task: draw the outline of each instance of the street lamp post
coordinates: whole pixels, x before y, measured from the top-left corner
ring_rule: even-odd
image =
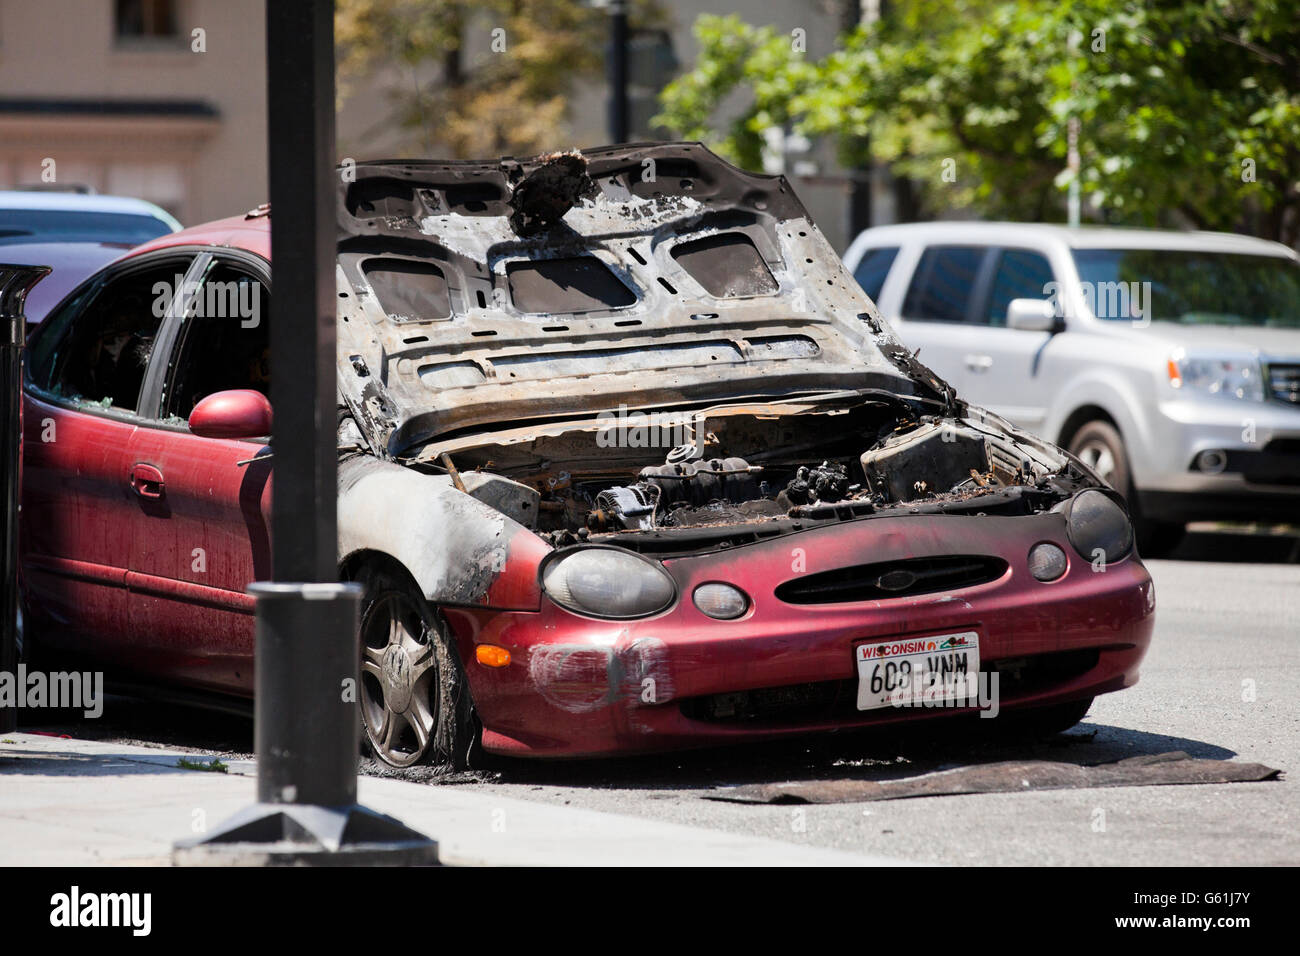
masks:
[[[627,0],[609,0],[608,6],[609,26],[609,49],[608,76],[610,87],[609,120],[610,138],[611,143],[626,143],[630,134],[628,85],[629,81],[628,51],[629,35]]]
[[[272,505],[272,581],[249,585],[256,598],[255,731],[258,770],[257,803],[232,817],[211,834],[177,844],[173,860],[182,864],[403,864],[436,862],[436,844],[396,820],[358,806],[356,769],[360,731],[357,704],[359,587],[337,581],[336,195],[335,186],[333,0],[270,1],[266,3],[272,256],[275,286],[270,321],[275,492]]]

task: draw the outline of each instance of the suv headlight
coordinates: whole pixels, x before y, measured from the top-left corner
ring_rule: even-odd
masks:
[[[1189,355],[1180,348],[1168,359],[1167,372],[1172,388],[1198,391],[1211,396],[1248,401],[1264,401],[1262,369],[1257,360],[1249,357],[1211,356]]]
[[[606,547],[587,547],[560,553],[542,568],[541,589],[556,603],[579,614],[604,618],[624,619],[644,617],[660,612],[672,604],[676,595],[674,580],[661,565],[621,549]]]
[[[1071,543],[1081,556],[1090,561],[1095,560],[1097,550],[1101,551],[1106,563],[1112,563],[1126,556],[1133,548],[1133,529],[1128,516],[1122,506],[1108,494],[1096,489],[1087,489],[1072,499],[1067,517],[1067,532]]]

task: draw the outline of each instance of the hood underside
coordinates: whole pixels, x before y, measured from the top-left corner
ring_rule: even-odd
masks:
[[[565,153],[519,161],[363,163],[341,179],[338,249],[339,388],[372,451],[388,457],[428,443],[517,423],[560,420],[604,410],[677,408],[841,390],[869,390],[951,406],[951,391],[905,351],[841,263],[783,177],[744,173],[697,144],[643,144]]]

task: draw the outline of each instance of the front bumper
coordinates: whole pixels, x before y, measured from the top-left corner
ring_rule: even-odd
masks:
[[[977,631],[982,669],[1027,665],[1039,679],[1003,682],[999,704],[1002,710],[1085,698],[1134,684],[1154,626],[1154,592],[1149,575],[1135,555],[1096,571],[1066,544],[1064,520],[1058,513],[1023,517],[926,515],[878,516],[815,528],[746,546],[664,561],[678,585],[679,599],[668,612],[639,621],[600,621],[574,615],[544,599],[538,612],[443,608],[466,668],[487,751],[514,755],[573,756],[685,748],[924,719],[963,712],[959,708],[856,710],[854,646],[865,639]],[[819,605],[788,605],[774,596],[775,586],[798,575],[888,560],[959,554],[1001,556],[1010,566],[998,579],[960,590],[905,598]],[[698,612],[689,598],[695,586],[723,580],[746,590],[754,606],[737,621],[715,621]],[[1044,540],[1059,542],[1071,559],[1064,577],[1045,585],[1031,578],[1025,562],[1030,546]],[[731,719],[717,716],[712,700],[751,691],[762,698],[804,703]],[[513,662],[501,669],[476,664],[474,647],[482,642],[509,649]]]
[[[1146,517],[1180,521],[1203,520],[1286,520],[1300,514],[1300,408],[1272,401],[1252,402],[1182,398],[1160,403],[1150,423],[1148,440],[1130,447],[1141,512]],[[1207,473],[1196,466],[1199,454],[1209,451],[1226,452],[1226,464],[1219,473]]]

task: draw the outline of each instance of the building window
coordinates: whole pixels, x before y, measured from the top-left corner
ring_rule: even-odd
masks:
[[[172,40],[177,38],[176,0],[115,0],[115,18],[116,36],[119,41],[150,40]]]

